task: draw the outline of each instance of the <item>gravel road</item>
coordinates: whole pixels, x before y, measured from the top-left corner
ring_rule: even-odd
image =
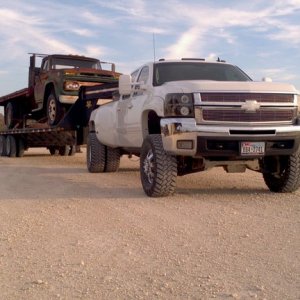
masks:
[[[171,197],[153,199],[145,196],[140,183],[137,158],[130,160],[126,157],[122,158],[120,172],[112,174],[89,174],[86,169],[84,152],[73,157],[50,156],[44,149],[35,149],[25,153],[23,158],[0,158],[0,299],[199,299],[300,299],[300,191],[293,194],[275,194],[268,191],[260,174],[248,171],[244,174],[227,174],[221,168],[177,178],[177,193]]]

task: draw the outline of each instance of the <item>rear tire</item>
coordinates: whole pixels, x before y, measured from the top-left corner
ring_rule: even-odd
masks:
[[[58,155],[59,153],[59,151],[57,147],[53,146],[49,146],[48,149],[51,155],[53,156],[54,155]]]
[[[279,157],[277,161],[277,167],[278,171],[273,173],[269,172],[267,173],[263,173],[263,177],[266,184],[270,190],[270,191],[279,193],[294,192],[299,188],[300,184],[300,148],[298,151],[292,155],[288,156]],[[265,166],[268,170],[268,164],[273,163],[274,165],[274,160],[265,160]]]
[[[61,156],[68,156],[70,152],[70,146],[68,145],[63,146],[59,147],[59,150],[58,151]]]
[[[117,148],[106,147],[106,164],[105,171],[108,172],[117,172],[119,168],[120,164],[120,150],[121,149]]]
[[[71,147],[70,145],[70,149],[68,155],[70,156],[74,156],[76,152],[76,145],[72,145]]]
[[[87,149],[86,156],[87,168],[89,172],[94,173],[101,173],[105,171],[106,159],[106,148],[102,143],[98,141],[96,134],[94,132],[90,132],[88,135],[87,142]]]
[[[6,151],[6,137],[3,135],[1,135],[0,138],[0,156],[7,156]]]
[[[22,138],[18,138],[17,141],[17,151],[16,156],[18,157],[22,157],[24,156],[25,148],[26,148],[25,145],[24,140]]]
[[[177,167],[177,161],[175,157],[170,155],[165,152],[163,148],[162,139],[160,134],[154,134],[146,137],[143,143],[141,151],[140,160],[140,175],[142,184],[144,191],[148,196],[153,197],[161,197],[170,195],[174,193],[176,187]]]
[[[15,137],[13,135],[9,135],[8,137],[7,135],[6,142],[6,152],[7,156],[12,157],[16,157],[17,151],[17,146]]]

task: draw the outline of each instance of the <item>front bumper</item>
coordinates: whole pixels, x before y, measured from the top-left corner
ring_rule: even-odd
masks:
[[[252,155],[242,156],[240,153],[240,144],[242,141],[265,142],[265,156],[272,155],[289,155],[293,153],[298,149],[300,141],[300,126],[295,125],[271,126],[235,126],[197,125],[194,118],[170,118],[160,120],[162,138],[165,151],[173,155],[197,157],[206,157],[204,158],[215,157],[241,159],[245,158],[249,159]],[[258,158],[256,154],[252,158]]]

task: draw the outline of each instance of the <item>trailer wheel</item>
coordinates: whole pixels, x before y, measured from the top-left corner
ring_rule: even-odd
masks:
[[[63,146],[59,147],[59,154],[62,156],[68,156],[70,152],[70,146],[68,145]]]
[[[120,163],[120,150],[121,149],[117,148],[106,147],[107,151],[106,152],[106,164],[105,171],[108,172],[114,172],[118,171]]]
[[[105,171],[106,159],[106,147],[100,142],[98,140],[95,133],[89,133],[87,139],[87,150],[86,154],[87,168],[89,172],[94,173],[101,173]]]
[[[74,156],[76,152],[76,145],[72,145],[71,147],[70,145],[70,149],[68,155],[70,156]]]
[[[0,137],[0,156],[4,156],[8,155],[6,153],[6,137],[2,135]]]
[[[22,138],[18,138],[17,141],[17,151],[16,156],[18,157],[22,157],[24,156],[25,148],[25,144],[23,139]]]
[[[63,115],[63,108],[60,102],[58,101],[54,91],[52,91],[49,95],[47,101],[47,117],[48,123],[50,126],[54,126],[55,125],[62,119]]]
[[[9,101],[5,108],[5,125],[10,129],[14,127],[18,122],[18,115],[17,110],[14,103],[10,102]]]
[[[57,147],[53,146],[49,146],[48,149],[50,153],[50,155],[54,156],[52,155],[58,155],[59,153],[59,149]]]
[[[7,156],[12,157],[16,157],[17,151],[17,146],[15,137],[12,135],[8,135],[6,139],[6,152]]]
[[[140,172],[141,180],[144,191],[148,196],[153,197],[161,197],[170,195],[174,193],[176,185],[177,169],[177,163],[176,158],[166,153],[163,148],[162,139],[160,134],[153,134],[146,137],[143,143],[141,151],[140,160]]]

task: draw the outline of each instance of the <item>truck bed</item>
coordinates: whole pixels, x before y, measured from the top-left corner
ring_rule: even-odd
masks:
[[[20,101],[22,99],[31,97],[32,93],[32,89],[28,88],[25,88],[14,92],[0,97],[0,106],[4,106],[7,102],[13,99],[16,100],[18,100],[19,97]]]

